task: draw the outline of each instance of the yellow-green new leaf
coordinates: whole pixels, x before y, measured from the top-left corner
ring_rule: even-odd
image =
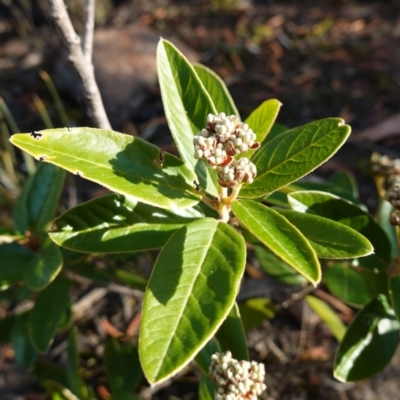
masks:
[[[141,139],[113,131],[91,128],[63,128],[46,130],[30,134],[17,134],[12,136],[11,142],[18,147],[26,151],[38,159],[57,165],[73,173],[100,184],[115,192],[130,196],[144,203],[166,209],[188,208],[198,203],[201,197],[196,191],[194,183],[196,176],[181,160],[167,153],[163,153],[159,148]]]

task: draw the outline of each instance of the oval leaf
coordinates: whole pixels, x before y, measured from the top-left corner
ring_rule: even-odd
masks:
[[[198,209],[189,209],[179,210],[178,214],[149,205],[140,203],[136,200],[117,194],[109,194],[73,208],[65,213],[55,221],[56,230],[50,233],[50,237],[59,245],[75,251],[101,253],[136,252],[163,247],[170,236],[184,224],[203,217],[203,213]]]
[[[54,216],[65,178],[65,171],[51,164],[45,163],[40,163],[35,173],[29,177],[25,184],[22,192],[18,200],[14,209],[14,221],[16,229],[23,235],[28,231],[34,233],[41,233],[46,231]]]
[[[344,259],[365,256],[373,252],[373,248],[370,242],[362,235],[356,231],[340,223],[316,215],[303,213],[291,210],[285,210],[279,209],[278,212],[301,231],[314,249],[319,258]]]
[[[341,146],[345,141],[349,135],[351,130],[349,126],[344,124],[343,120],[338,118],[329,118],[316,121],[288,131],[272,140],[268,142],[258,150],[253,159],[257,169],[257,176],[252,184],[243,187],[240,193],[240,197],[253,198],[259,198],[275,191],[284,186],[299,179],[315,169],[333,155]]]
[[[46,351],[50,344],[59,323],[68,304],[69,281],[64,278],[59,276],[38,295],[34,306],[30,314],[30,320],[29,320],[31,336],[34,343],[37,349],[42,352]]]
[[[334,376],[342,382],[355,381],[366,379],[374,375],[383,369],[390,361],[396,349],[399,337],[400,325],[393,311],[390,306],[388,298],[384,295],[380,295],[369,303],[358,313],[349,327],[340,345],[335,359],[334,372]]]
[[[389,286],[391,301],[395,312],[398,319],[400,320],[400,276],[394,276],[390,278],[389,282]]]
[[[231,351],[233,357],[239,360],[249,360],[249,356],[247,346],[245,333],[243,325],[240,314],[239,308],[236,301],[229,314],[217,332],[216,337],[219,342],[222,352]]]
[[[174,209],[191,207],[199,202],[200,196],[195,190],[193,182],[196,178],[195,174],[179,159],[167,153],[163,153],[159,148],[141,139],[112,131],[92,128],[47,129],[40,132],[40,137],[36,139],[32,134],[16,134],[11,137],[11,142],[18,147],[26,151],[35,157],[59,166],[71,172],[98,183],[114,191],[125,195],[129,195],[141,202],[166,209]]]
[[[236,115],[239,119],[240,117],[239,113],[227,88],[223,80],[213,71],[204,65],[195,63],[193,64],[195,71],[200,79],[206,90],[209,94],[216,108],[217,112],[223,112],[227,115]]]
[[[298,229],[277,212],[259,203],[249,200],[241,200],[232,202],[232,209],[236,216],[243,225],[266,246],[275,254],[314,284],[318,283],[321,278],[321,269],[316,254],[306,239]]]
[[[61,252],[55,243],[53,243],[49,237],[46,237],[42,244],[39,252],[36,256],[34,264],[24,270],[24,279],[26,284],[33,290],[41,290],[54,280],[62,268],[63,260]]]
[[[253,111],[245,121],[250,127],[256,135],[256,142],[263,143],[273,126],[282,105],[283,104],[276,99],[270,99],[265,101],[258,107]],[[242,156],[250,158],[254,155],[255,150],[251,150]]]
[[[305,299],[308,304],[327,326],[332,333],[335,338],[340,342],[345,334],[346,328],[343,323],[337,315],[325,302],[314,296],[306,296]]]
[[[139,344],[139,353],[144,373],[150,383],[161,382],[186,365],[215,333],[226,317],[233,306],[244,270],[246,253],[244,240],[233,228],[222,222],[213,219],[205,218],[187,225],[173,234],[160,253],[155,265],[145,294]]]
[[[292,208],[297,211],[314,214],[336,221],[353,229],[360,233],[370,241],[374,248],[375,254],[365,258],[371,259],[373,265],[375,265],[374,269],[385,269],[390,258],[391,252],[391,246],[388,238],[385,232],[371,216],[357,206],[332,194],[318,191],[299,191],[288,194],[288,200]],[[363,257],[359,260],[361,268],[363,266]]]
[[[216,110],[211,98],[191,64],[173,44],[161,38],[157,48],[157,69],[164,109],[170,130],[182,158],[191,169],[196,172],[201,185],[210,195],[217,196],[216,175],[214,171],[206,167],[203,161],[194,158],[193,136],[205,127],[207,115],[211,113],[216,114]]]

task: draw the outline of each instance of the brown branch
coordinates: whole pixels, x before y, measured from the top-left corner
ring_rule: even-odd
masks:
[[[93,63],[86,58],[81,46],[81,42],[80,38],[75,31],[66,9],[64,0],[48,0],[50,5],[51,15],[59,29],[68,51],[68,58],[76,70],[83,86],[89,116],[92,120],[95,127],[106,129],[112,129],[107,117],[98,87],[95,80]],[[88,41],[86,34],[85,41]]]

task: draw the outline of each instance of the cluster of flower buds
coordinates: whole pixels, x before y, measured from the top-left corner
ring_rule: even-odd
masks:
[[[212,360],[209,371],[211,378],[216,384],[218,388],[215,396],[215,400],[257,400],[261,393],[266,389],[266,385],[264,384],[265,372],[264,364],[255,362],[239,361],[233,358],[231,352],[223,353],[216,353],[212,356]]]
[[[256,167],[248,158],[243,157],[238,160],[234,159],[233,160],[230,165],[224,166],[218,168],[218,183],[223,187],[230,187],[235,186],[239,183],[252,183],[255,177],[257,172]]]
[[[392,204],[393,208],[393,209],[390,214],[389,220],[391,224],[396,226],[400,226],[400,183],[396,183],[387,191],[386,196],[387,200]]]
[[[391,159],[385,155],[383,156],[377,153],[374,153],[371,158],[372,166],[372,170],[373,174],[385,178],[387,185],[389,186],[392,184],[396,183],[396,181],[400,181],[400,159]]]
[[[209,114],[207,117],[206,128],[201,130],[198,135],[193,137],[195,152],[195,158],[205,160],[209,166],[218,170],[219,182],[224,187],[231,187],[240,182],[245,183],[251,183],[255,177],[256,171],[255,166],[247,158],[244,164],[236,165],[232,167],[235,155],[246,153],[250,149],[254,150],[259,148],[260,144],[256,142],[256,135],[247,124],[240,122],[236,115],[226,116],[225,112],[217,115]],[[232,178],[228,180],[228,176]]]

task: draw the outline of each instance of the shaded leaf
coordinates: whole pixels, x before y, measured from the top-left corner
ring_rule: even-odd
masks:
[[[390,278],[389,283],[390,296],[392,305],[396,315],[399,320],[400,320],[400,276],[397,275]]]
[[[249,357],[245,333],[238,305],[235,303],[225,320],[216,333],[216,337],[220,345],[222,353],[223,352],[231,351],[233,358],[240,360],[249,360]]]
[[[249,200],[237,200],[232,203],[232,210],[241,223],[266,246],[275,254],[314,284],[318,283],[321,277],[321,272],[319,263],[315,253],[311,246],[301,232],[281,215],[276,211],[269,208],[259,203]]]
[[[336,355],[334,367],[334,374],[337,379],[343,382],[363,380],[368,378],[374,375],[383,369],[390,361],[396,349],[398,343],[400,326],[399,322],[396,318],[393,310],[390,306],[388,298],[384,295],[380,295],[365,306],[356,316],[347,330]]]
[[[204,65],[196,63],[193,66],[197,75],[200,79],[206,90],[210,96],[218,113],[223,112],[227,115],[236,115],[239,119],[240,117],[239,113],[229,92],[223,80],[213,71]]]
[[[26,232],[39,233],[45,232],[49,226],[55,214],[61,192],[65,178],[65,171],[51,164],[44,163],[40,163],[35,173],[29,177],[25,184],[22,192],[14,208],[14,221],[16,229],[22,234]]]
[[[244,302],[239,304],[239,308],[242,316],[242,321],[244,328],[246,332],[260,325],[264,320],[268,320],[273,318],[275,314],[274,307],[272,303],[269,299],[261,298],[253,298],[247,300]]]
[[[274,139],[268,142],[258,150],[253,159],[257,169],[257,176],[254,182],[242,188],[239,196],[249,198],[259,198],[275,191],[286,185],[299,179],[312,171],[332,156],[342,145],[350,134],[350,127],[344,124],[343,120],[338,118],[328,118],[321,120],[312,122],[303,126],[287,131],[284,135],[279,135]]]
[[[370,242],[362,235],[355,230],[335,221],[317,215],[302,213],[292,210],[286,210],[278,209],[277,211],[301,231],[314,249],[319,258],[342,259],[360,257],[368,255],[373,252],[373,248]]]
[[[217,352],[221,352],[221,349],[218,342],[213,338],[213,339],[209,340],[206,345],[202,348],[195,358],[195,361],[198,366],[202,371],[204,374],[208,374],[209,370],[209,367],[211,363],[211,358],[213,354]]]
[[[174,233],[160,253],[155,265],[145,294],[139,344],[139,353],[144,373],[150,383],[161,382],[183,367],[196,355],[217,330],[233,306],[244,270],[246,253],[244,239],[229,225],[213,219],[206,218],[191,223]]]
[[[175,213],[148,205],[118,194],[109,194],[80,205],[68,211],[58,218],[55,223],[57,228],[50,233],[50,237],[59,245],[73,250],[85,252],[100,253],[130,252],[141,251],[162,247],[173,233],[185,224],[199,218],[203,217],[203,213],[197,208],[179,210]]]
[[[357,183],[353,175],[352,175],[346,171],[337,171],[332,174],[329,177],[328,181],[341,188],[350,194],[351,194],[352,198],[357,199],[359,199],[359,193]]]
[[[380,226],[386,234],[390,242],[391,248],[391,257],[393,258],[397,257],[399,252],[398,248],[398,244],[396,230],[394,226],[390,224],[390,217],[389,219],[390,214],[393,209],[393,207],[388,201],[384,200],[380,204],[378,211],[378,221]]]
[[[30,330],[32,339],[34,344],[39,351],[45,352],[49,346],[51,342],[60,320],[67,306],[69,287],[69,281],[63,277],[59,276],[38,295],[33,308],[30,313]]]
[[[217,387],[213,381],[206,375],[202,374],[199,385],[198,399],[201,400],[214,400],[215,398],[215,394],[217,390]]]
[[[335,338],[340,342],[345,334],[346,327],[337,315],[325,302],[314,296],[306,296],[305,299],[308,304],[327,326],[332,333]]]
[[[134,391],[137,387],[143,375],[141,369],[137,348],[130,344],[121,344],[114,338],[109,337],[107,340],[104,352],[104,360],[108,381],[112,392],[123,391]]]
[[[201,81],[194,68],[179,50],[171,42],[161,39],[157,48],[157,68],[163,104],[169,127],[180,154],[186,165],[196,172],[201,186],[211,195],[218,196],[215,171],[206,167],[203,161],[194,158],[193,136],[205,127],[207,115],[211,113],[216,114],[216,110],[210,96]]]
[[[139,138],[112,131],[92,128],[60,128],[40,131],[41,135],[39,141],[28,134],[17,134],[12,136],[11,140],[13,144],[34,156],[61,167],[71,172],[102,185],[118,193],[130,196],[141,202],[165,209],[174,209],[191,207],[199,202],[200,196],[196,191],[193,183],[196,178],[195,174],[179,159],[167,153],[162,153],[159,148]]]

